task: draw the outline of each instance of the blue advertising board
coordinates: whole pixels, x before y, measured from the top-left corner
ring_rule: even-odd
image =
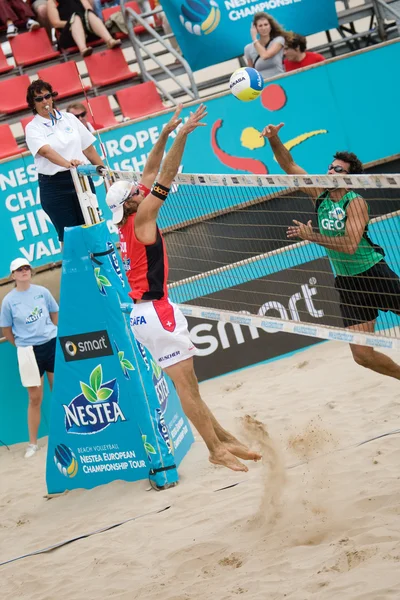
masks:
[[[193,442],[193,436],[172,384],[143,348],[137,345],[121,310],[121,304],[129,299],[127,292],[128,287],[117,252],[110,240],[105,222],[89,227],[74,227],[66,230],[60,301],[60,310],[53,395],[52,396],[46,477],[49,493],[58,493],[75,488],[90,488],[118,479],[131,481],[148,478],[158,487],[165,487],[178,481],[177,467]]]
[[[285,122],[280,136],[297,163],[311,173],[325,173],[335,150],[350,150],[356,153],[363,162],[375,161],[398,153],[400,134],[400,122],[398,118],[398,99],[400,95],[400,81],[393,77],[393,65],[400,63],[400,42],[396,41],[370,50],[344,57],[301,72],[284,76],[267,85],[260,99],[250,103],[241,103],[229,93],[207,100],[207,127],[199,129],[189,136],[182,162],[182,170],[187,173],[249,173],[264,174],[281,172],[266,141],[258,134],[267,123]],[[25,256],[35,267],[61,260],[61,250],[53,227],[40,205],[36,174],[30,154],[0,163],[0,216],[2,227],[0,262],[0,279],[8,277],[10,261],[18,256]],[[105,131],[101,135],[106,154],[106,160],[111,169],[141,171],[151,150],[170,114],[164,114]],[[187,203],[183,206],[175,206],[171,200],[160,213],[160,227],[173,225],[194,217],[215,211],[215,197],[203,195],[199,203]],[[105,193],[102,181],[95,181],[98,199],[107,220],[109,213],[104,201]],[[116,229],[109,219],[107,225],[113,240],[117,240]],[[182,110],[185,119],[193,107]],[[228,205],[232,203],[229,198],[224,198]],[[172,134],[167,149],[174,139]]]
[[[184,56],[194,71],[242,55],[244,46],[251,41],[250,29],[254,15],[259,12],[266,12],[276,20],[288,31],[294,31],[299,34],[307,35],[338,27],[338,22],[334,0],[269,0],[262,2],[254,0],[162,0],[162,5]]]

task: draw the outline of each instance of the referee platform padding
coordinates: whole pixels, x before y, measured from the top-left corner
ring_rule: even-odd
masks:
[[[172,383],[144,348],[134,339],[129,326],[129,315],[124,315],[120,306],[129,301],[127,281],[118,255],[110,238],[105,221],[89,227],[75,227],[66,229],[61,284],[59,325],[53,395],[52,396],[46,477],[49,494],[58,493],[77,488],[90,488],[116,480],[132,481],[149,478],[152,485],[158,489],[169,487],[178,481],[178,467],[194,440],[189,424],[184,414]]]

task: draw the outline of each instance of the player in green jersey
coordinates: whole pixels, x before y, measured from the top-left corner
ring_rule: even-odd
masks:
[[[343,188],[334,189],[300,188],[313,199],[318,219],[319,232],[314,232],[311,220],[306,224],[294,220],[287,233],[288,238],[299,238],[313,242],[325,247],[335,274],[335,288],[339,291],[341,312],[345,327],[367,333],[373,333],[379,310],[390,311],[400,315],[400,279],[384,260],[384,250],[372,242],[368,235],[369,207],[366,201],[357,193]],[[356,363],[379,373],[400,379],[400,366],[389,357],[370,347],[350,344],[353,357]],[[303,175],[307,172],[295,163],[290,153],[282,143],[278,134],[284,124],[268,125],[261,134],[268,139],[277,161],[286,174]],[[337,152],[328,168],[328,174],[358,174],[363,172],[362,164],[355,154],[348,152]]]

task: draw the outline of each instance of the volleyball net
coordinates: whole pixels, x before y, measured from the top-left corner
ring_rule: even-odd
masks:
[[[178,174],[166,203],[160,212],[159,225],[164,235],[169,257],[169,290],[171,299],[180,305],[185,315],[202,319],[226,321],[246,326],[379,347],[400,348],[400,299],[390,274],[377,272],[371,267],[383,260],[400,276],[399,234],[400,230],[400,175],[319,176]],[[350,204],[358,194],[368,202],[370,220],[368,228],[354,248],[354,236],[347,235],[346,220]],[[296,237],[287,237],[294,220],[323,235],[330,247]],[[101,172],[108,184],[120,179],[136,181],[140,179],[140,173],[105,171]],[[371,317],[374,313],[379,314],[374,332],[356,331],[347,328]],[[362,223],[364,205],[355,203],[352,209]],[[343,199],[332,203],[331,194],[337,200],[337,190],[345,190],[348,195]],[[347,318],[343,322],[343,308]]]

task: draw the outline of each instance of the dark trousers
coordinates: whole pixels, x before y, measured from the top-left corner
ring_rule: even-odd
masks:
[[[39,181],[40,197],[42,208],[50,218],[57,231],[60,242],[64,241],[64,228],[76,226],[84,224],[84,220],[70,171],[63,171],[51,176],[39,174]]]

